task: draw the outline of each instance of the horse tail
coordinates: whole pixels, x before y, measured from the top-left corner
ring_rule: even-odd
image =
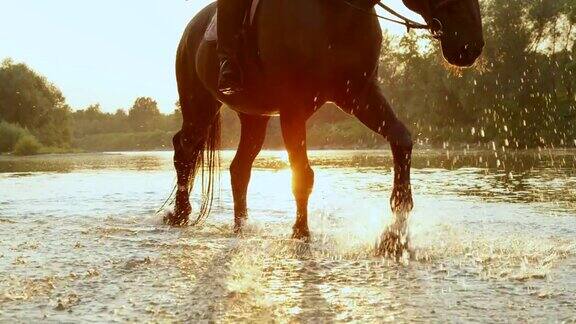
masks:
[[[195,151],[191,152],[193,158],[191,171],[190,184],[190,192],[195,181],[196,177],[200,172],[201,182],[201,197],[200,208],[197,217],[191,224],[196,225],[203,223],[210,214],[214,200],[216,188],[219,181],[220,161],[221,127],[221,119],[220,112],[217,112],[212,123],[208,128],[208,132],[204,138],[203,142],[196,146]]]

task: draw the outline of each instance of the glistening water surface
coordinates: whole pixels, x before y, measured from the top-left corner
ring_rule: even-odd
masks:
[[[391,217],[388,201],[391,188],[391,154],[387,151],[311,151],[310,157],[316,173],[315,189],[310,202],[310,227],[314,239],[309,245],[289,240],[295,212],[290,186],[290,173],[285,152],[264,151],[256,161],[249,190],[250,224],[245,237],[236,237],[231,230],[233,208],[227,167],[234,152],[224,152],[219,199],[205,227],[170,228],[161,224],[162,215],[154,214],[175,184],[170,152],[157,152],[42,156],[27,158],[0,157],[0,322],[21,321],[190,321],[203,320],[229,322],[254,320],[299,321],[550,321],[576,321],[576,151],[524,151],[520,152],[420,150],[414,156],[413,183],[415,202],[410,228],[417,259],[398,262],[373,256],[373,245]]]

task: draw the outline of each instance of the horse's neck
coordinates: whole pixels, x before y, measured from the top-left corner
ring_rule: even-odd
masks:
[[[347,9],[352,8],[354,9],[352,10],[355,14],[370,15],[370,14],[376,5],[381,0],[335,0],[333,1],[329,1],[333,6],[334,2],[340,2],[344,4],[347,8]]]
[[[344,31],[348,31],[358,24],[375,18],[370,14],[375,0],[260,0],[260,8],[259,13],[255,19],[255,25],[258,25],[258,21],[265,22],[259,27],[264,29],[273,30],[289,37],[294,36],[299,38],[302,37],[312,36],[322,32],[331,33]]]
[[[256,18],[256,24],[259,50],[261,58],[270,65],[283,64],[287,61],[298,61],[303,64],[309,64],[316,61],[320,63],[327,57],[340,61],[355,61],[356,56],[368,57],[374,52],[379,52],[379,43],[381,36],[381,30],[376,17],[370,14],[370,0],[261,0],[261,9]]]
[[[361,7],[369,10],[373,8],[381,0],[351,0],[351,2],[356,4]]]
[[[329,20],[333,26],[333,31],[336,31],[338,39],[348,42],[355,36],[360,36],[365,37],[367,33],[373,32],[378,33],[381,31],[379,27],[375,29],[370,27],[379,26],[379,24],[375,14],[374,7],[378,0],[317,0],[325,5],[325,10],[330,16]],[[349,35],[347,40],[343,35]]]

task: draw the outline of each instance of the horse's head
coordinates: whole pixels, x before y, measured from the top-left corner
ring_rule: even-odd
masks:
[[[478,0],[403,0],[404,4],[410,9],[420,14],[431,28],[436,37],[440,40],[444,57],[451,64],[462,67],[471,66],[481,54],[484,44],[482,29],[482,22]]]

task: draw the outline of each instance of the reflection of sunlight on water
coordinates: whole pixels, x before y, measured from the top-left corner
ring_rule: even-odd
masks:
[[[332,254],[337,253],[336,257],[340,257],[343,255],[357,255],[359,252],[365,255],[372,253],[372,249],[382,233],[387,223],[383,211],[372,207],[360,205],[352,209],[342,210],[333,210],[327,209],[315,211],[311,218],[310,226],[317,238],[318,248],[322,249],[324,256],[328,257]]]
[[[567,258],[576,255],[576,241],[567,239],[555,239],[544,236],[540,237],[527,233],[516,233],[505,237],[473,232],[448,225],[441,225],[434,228],[437,233],[425,236],[415,235],[415,243],[418,247],[418,260],[424,262],[441,262],[450,267],[458,266],[461,270],[468,271],[485,280],[515,280],[524,281],[530,279],[542,279],[551,275],[554,267]]]
[[[282,161],[287,164],[289,163],[289,159],[288,152],[286,151],[278,151],[278,159]]]

